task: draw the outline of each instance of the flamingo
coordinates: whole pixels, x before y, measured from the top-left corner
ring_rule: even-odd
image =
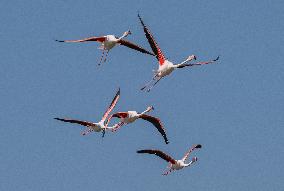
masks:
[[[75,123],[86,127],[88,128],[81,133],[82,135],[86,135],[91,132],[93,131],[97,132],[101,132],[102,130],[102,137],[104,137],[106,129],[112,129],[112,127],[108,127],[106,124],[106,120],[111,111],[113,110],[119,99],[120,95],[120,89],[119,89],[116,94],[111,103],[105,112],[101,120],[97,123],[96,123],[85,121],[71,119],[55,118],[54,119],[61,121],[71,123]]]
[[[54,41],[61,42],[69,42],[73,43],[82,42],[96,41],[102,44],[101,45],[98,49],[101,49],[102,51],[102,55],[100,61],[98,65],[99,65],[103,62],[101,61],[105,62],[109,51],[114,47],[119,44],[127,47],[141,52],[147,54],[154,56],[156,56],[154,54],[135,44],[129,41],[122,39],[131,34],[131,31],[129,30],[125,32],[124,32],[122,36],[121,37],[117,37],[113,35],[109,35],[101,36],[98,37],[94,36],[91,37],[78,40],[56,40]]]
[[[179,170],[184,168],[187,167],[191,166],[193,163],[197,161],[197,157],[193,157],[193,159],[188,163],[186,163],[186,161],[188,158],[191,152],[194,151],[194,150],[203,147],[199,144],[197,144],[193,146],[187,151],[182,159],[178,160],[173,159],[172,157],[159,150],[154,150],[150,149],[144,150],[138,150],[137,153],[143,153],[152,154],[156,155],[165,160],[169,163],[169,164],[167,168],[169,169],[164,173],[161,175],[167,175],[171,172],[175,170]]]
[[[114,132],[116,131],[125,124],[133,123],[135,121],[139,118],[147,121],[153,124],[155,127],[163,137],[166,144],[170,143],[169,142],[164,128],[159,118],[154,117],[149,115],[144,114],[153,110],[154,110],[153,106],[149,106],[146,110],[141,113],[139,113],[136,111],[119,112],[111,115],[108,120],[107,124],[108,124],[111,118],[114,117],[120,118],[120,122],[114,125],[112,131]]]
[[[145,35],[153,51],[154,52],[159,63],[159,67],[158,70],[154,71],[154,76],[146,85],[141,88],[141,90],[143,90],[147,87],[148,87],[147,91],[149,92],[162,78],[170,74],[176,69],[183,68],[187,66],[194,66],[208,64],[213,63],[219,59],[219,55],[216,59],[204,62],[199,62],[191,64],[187,64],[187,62],[189,62],[193,60],[197,60],[195,55],[191,55],[185,60],[179,64],[174,64],[170,61],[166,59],[163,53],[154,39],[153,35],[151,34],[149,29],[147,28],[139,14],[138,13],[138,17],[143,27]]]

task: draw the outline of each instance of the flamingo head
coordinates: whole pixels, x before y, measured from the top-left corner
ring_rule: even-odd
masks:
[[[197,59],[195,55],[190,55],[187,59],[187,61],[196,60]]]
[[[125,37],[132,34],[130,30],[129,30],[125,32],[123,34],[124,38]]]
[[[155,109],[154,108],[153,106],[149,106],[148,108],[147,106],[147,110],[148,112]]]
[[[197,157],[193,157],[192,162],[195,162],[199,159]]]

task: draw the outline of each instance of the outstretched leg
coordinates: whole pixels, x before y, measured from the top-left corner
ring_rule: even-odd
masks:
[[[106,50],[105,58],[104,59],[103,63],[105,63],[109,52],[109,50]]]
[[[173,169],[172,168],[171,169],[172,165],[170,162],[167,167],[167,170],[161,175],[167,175],[171,172],[172,172]]]
[[[112,132],[115,132],[116,131],[124,125],[124,122],[119,122],[119,123],[113,126],[112,128]]]
[[[105,53],[105,49],[102,49],[102,54],[100,60],[98,64],[100,66],[104,57]]]
[[[143,90],[147,87],[153,82],[156,80],[158,74],[155,74],[153,78],[143,86],[140,90]]]
[[[151,92],[150,91],[162,78],[163,77],[159,77],[154,84],[147,89],[147,92]]]
[[[167,175],[173,171],[173,169],[171,169],[167,170],[165,173],[161,174],[165,176]]]
[[[90,129],[88,129],[86,130],[81,132],[81,135],[85,136],[86,135],[92,132],[94,130]]]

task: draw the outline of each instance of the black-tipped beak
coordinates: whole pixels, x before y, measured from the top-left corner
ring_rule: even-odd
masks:
[[[64,40],[59,40],[55,39],[56,42],[64,42]]]
[[[198,144],[198,146],[197,144],[195,148],[202,148],[202,145]]]

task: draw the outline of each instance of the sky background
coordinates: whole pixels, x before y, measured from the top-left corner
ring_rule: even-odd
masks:
[[[0,190],[43,191],[56,190],[60,191],[81,190],[155,190],[159,191],[172,190],[214,190],[218,191],[257,190],[284,191],[284,185],[284,99],[284,88],[283,84],[284,70],[284,23],[284,1],[231,1],[219,0],[189,1],[185,0],[175,1],[113,1],[109,0],[57,1],[34,0],[28,1],[1,1],[0,12],[1,21],[0,36],[0,52],[1,58],[0,81]],[[175,63],[179,63],[193,53],[201,61],[211,59],[219,55],[221,60],[217,64],[181,69],[164,79],[149,93],[140,91],[141,86],[152,77],[152,70],[157,68],[157,62],[155,58],[124,47],[116,47],[110,51],[107,62],[101,66],[97,66],[101,54],[97,43],[73,44],[56,43],[53,39],[75,39],[110,34],[120,35],[129,28],[132,32],[128,39],[150,50],[137,16],[138,11],[166,56]],[[94,133],[87,136],[81,136],[82,127],[53,120],[54,117],[67,117],[95,122],[100,120],[119,86],[121,90],[121,97],[114,111],[143,110],[150,104],[156,108],[151,114],[160,118],[165,126],[170,144],[164,144],[163,139],[149,123],[141,120],[122,128],[114,134],[110,133],[102,140],[101,134]],[[154,156],[135,154],[138,149],[156,148],[164,151],[177,159],[181,158],[189,147],[195,144],[202,144],[203,148],[193,153],[200,159],[191,167],[165,176],[161,175],[168,163]]]

